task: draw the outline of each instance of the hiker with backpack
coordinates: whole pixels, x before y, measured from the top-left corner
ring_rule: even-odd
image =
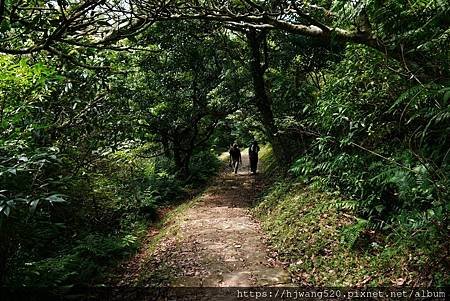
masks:
[[[241,152],[237,144],[238,143],[234,143],[232,147],[231,147],[229,151],[230,155],[230,164],[233,168],[235,174],[237,174],[238,168],[239,168],[239,164],[242,164]]]
[[[258,161],[258,153],[260,149],[256,140],[255,140],[250,144],[249,149],[249,153],[250,169],[253,174],[256,174],[257,167]]]

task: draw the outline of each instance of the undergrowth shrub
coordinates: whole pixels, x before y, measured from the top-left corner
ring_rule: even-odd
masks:
[[[398,228],[390,233],[381,233],[368,227],[369,220],[357,216],[357,202],[343,199],[339,193],[324,192],[320,185],[315,188],[311,185],[307,186],[294,180],[281,179],[271,186],[253,210],[262,222],[263,228],[268,232],[270,240],[281,260],[287,263],[294,280],[298,285],[339,286],[360,286],[365,285],[376,286],[408,285],[423,286],[433,284],[439,286],[445,285],[449,282],[445,264],[436,255],[439,251],[436,247],[441,246],[442,253],[442,241],[429,241],[432,237],[436,238],[437,233],[429,232],[419,238],[423,239],[419,245],[411,239],[411,232]]]
[[[312,112],[305,122],[316,136],[305,152],[292,166],[290,171],[302,182],[330,192],[336,192],[343,197],[355,201],[354,211],[360,221],[344,232],[343,243],[352,246],[369,231],[375,230],[387,236],[390,242],[395,242],[396,249],[419,248],[425,265],[442,267],[448,255],[448,240],[449,228],[448,224],[450,175],[448,150],[450,145],[449,100],[448,86],[431,83],[423,84],[406,80],[394,71],[398,67],[395,62],[385,62],[381,54],[360,46],[348,46],[343,60],[332,67],[322,90],[318,93],[316,104],[311,107]],[[439,278],[440,269],[423,271],[437,283],[442,283],[444,278]]]
[[[197,185],[206,183],[212,176],[216,174],[221,164],[217,156],[211,150],[205,150],[207,151],[202,151],[195,154],[192,158],[190,162],[190,172],[191,176],[189,180],[192,184]]]
[[[189,190],[196,189],[217,171],[218,165],[216,157],[207,152],[194,156],[192,163],[192,177],[186,181],[182,181],[178,178],[172,160],[161,157],[147,159],[140,157],[138,150],[118,151],[102,156],[81,168],[78,173],[71,176],[70,180],[59,186],[59,191],[63,193],[65,202],[39,202],[31,212],[27,206],[12,208],[7,217],[3,214],[0,218],[0,235],[1,249],[8,251],[4,268],[3,283],[9,286],[32,286],[55,287],[61,286],[91,284],[100,282],[114,264],[135,251],[146,232],[147,225],[158,218],[157,211],[159,207],[177,203],[189,195]],[[70,162],[64,162],[63,166],[71,166]]]
[[[115,236],[106,236],[99,234],[89,234],[79,240],[75,240],[75,247],[67,250],[62,250],[53,256],[39,260],[27,262],[14,273],[9,280],[10,284],[15,284],[19,286],[44,287],[56,287],[73,284],[84,284],[94,283],[105,272],[110,268],[109,265],[129,254],[138,246],[136,237],[123,236],[119,237]],[[86,283],[86,279],[90,280]]]

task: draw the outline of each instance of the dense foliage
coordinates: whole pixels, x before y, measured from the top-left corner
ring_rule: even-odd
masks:
[[[158,207],[169,206],[189,197],[214,174],[218,166],[217,160],[209,148],[201,148],[191,155],[188,163],[189,177],[183,178],[170,150],[165,153],[158,143],[166,134],[144,128],[141,121],[148,118],[149,103],[152,99],[132,95],[128,86],[139,84],[136,71],[132,80],[125,74],[108,74],[61,65],[51,68],[52,60],[46,62],[44,58],[18,58],[4,54],[2,58],[2,125],[0,178],[1,192],[0,240],[2,281],[11,286],[50,286],[92,283],[109,271],[111,263],[130,254],[139,244],[148,223],[158,219]],[[105,59],[116,60],[119,66],[121,55],[107,54]],[[146,119],[161,127],[161,113],[155,120]],[[189,105],[190,99],[180,97],[180,105]],[[182,112],[180,119],[190,119],[189,112]],[[159,99],[159,109],[165,107],[164,99]],[[166,122],[175,121],[172,114]]]
[[[448,264],[450,145],[450,4],[441,0],[287,1],[171,1],[163,5],[157,1],[0,1],[0,234],[0,284],[50,286],[98,283],[112,264],[134,252],[149,222],[158,219],[158,209],[189,197],[214,174],[218,167],[215,151],[225,149],[234,141],[247,145],[254,137],[272,145],[279,175],[288,170],[296,181],[340,194],[360,220],[349,245],[358,241],[359,234],[369,229],[384,235],[395,232],[407,248],[419,247],[426,256],[421,265]],[[431,282],[441,284],[449,279],[445,275],[434,275]]]

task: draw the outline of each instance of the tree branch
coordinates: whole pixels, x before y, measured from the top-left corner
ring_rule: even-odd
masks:
[[[95,66],[82,63],[77,60],[73,57],[51,46],[47,46],[45,49],[54,54],[60,57],[65,59],[70,63],[73,65],[93,70],[111,70],[111,66]]]

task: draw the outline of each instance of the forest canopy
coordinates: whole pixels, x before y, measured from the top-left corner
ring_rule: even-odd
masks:
[[[108,262],[128,255],[134,251],[148,222],[156,219],[157,208],[185,199],[199,189],[218,169],[217,155],[234,142],[245,146],[255,139],[271,146],[282,177],[293,178],[304,185],[314,185],[325,191],[332,191],[349,200],[345,206],[355,210],[366,226],[386,234],[394,230],[405,238],[405,245],[419,247],[426,258],[422,264],[436,268],[424,271],[434,284],[448,283],[448,275],[443,274],[442,267],[448,264],[448,220],[450,175],[450,3],[442,0],[376,0],[258,1],[244,0],[222,1],[51,0],[0,0],[0,284],[13,285],[39,284],[52,286],[93,282],[107,269]]]

